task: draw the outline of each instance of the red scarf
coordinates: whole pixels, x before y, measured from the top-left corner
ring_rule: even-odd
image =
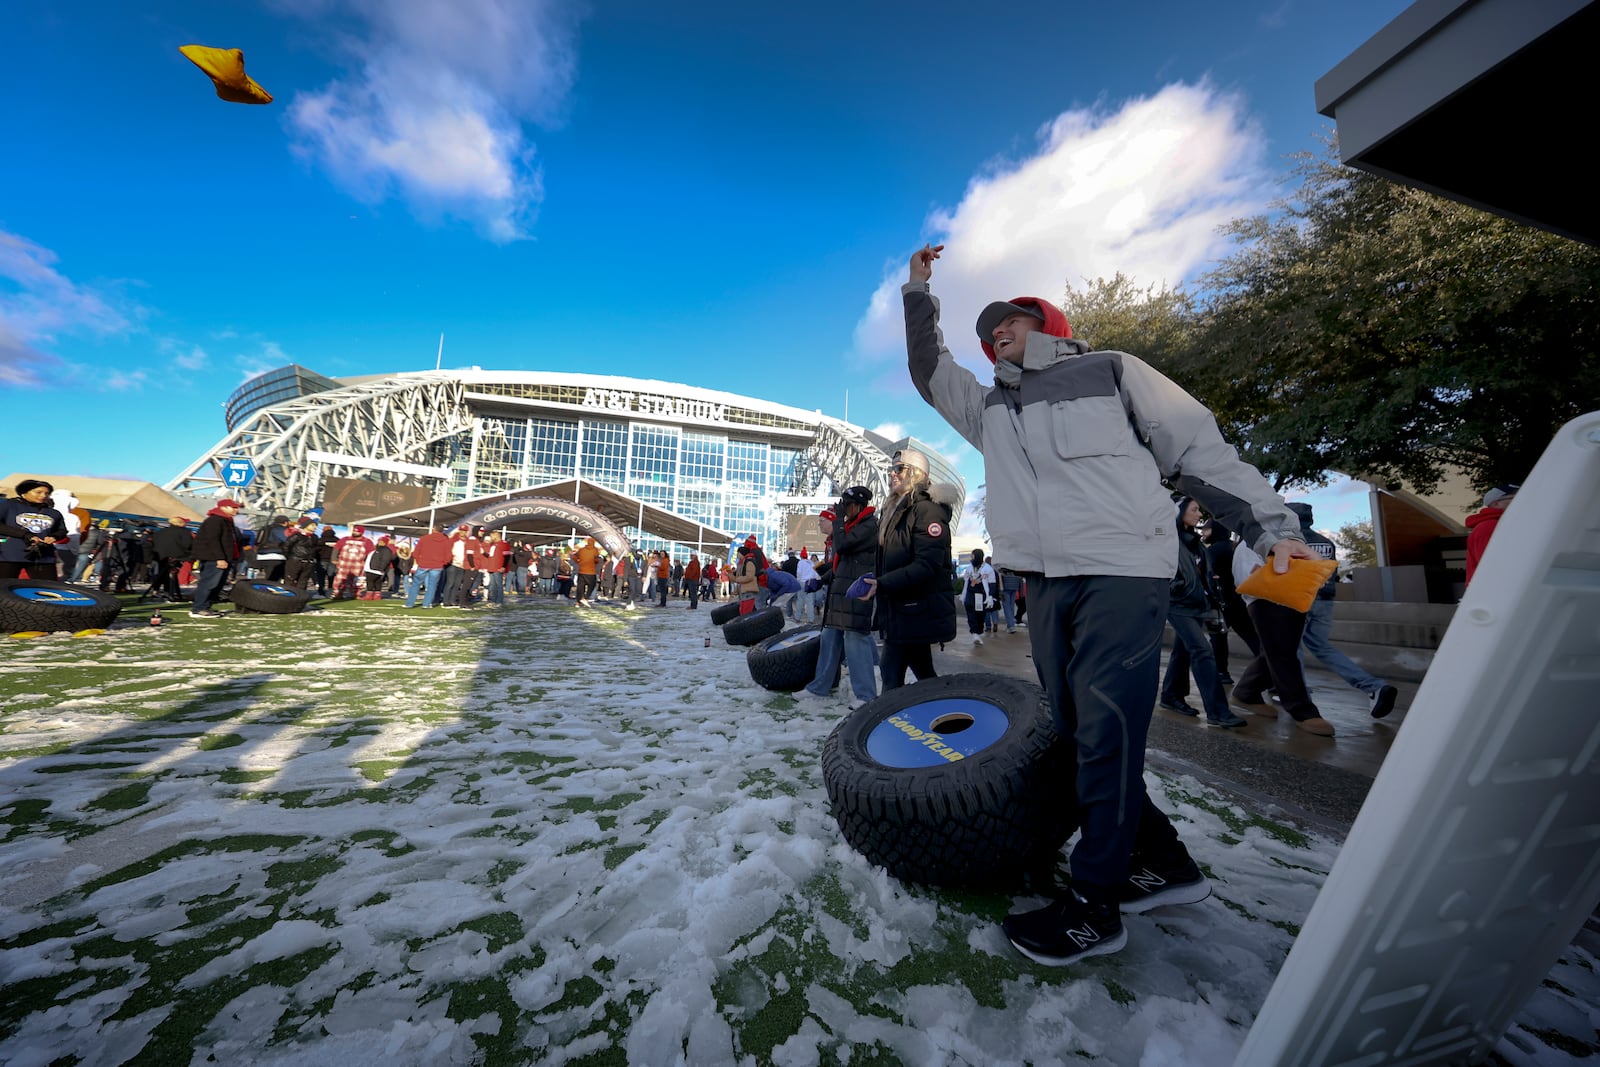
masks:
[[[845,528],[847,532],[868,516],[875,513],[875,508],[869,505],[863,508],[853,520],[847,520]],[[833,550],[833,541],[830,536],[824,547],[824,558],[829,560],[835,567],[838,562]]]

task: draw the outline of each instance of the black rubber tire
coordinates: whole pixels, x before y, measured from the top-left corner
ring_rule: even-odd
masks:
[[[724,637],[730,646],[751,646],[782,631],[785,620],[783,609],[776,607],[768,607],[729,621],[723,628]]]
[[[890,691],[847,715],[825,740],[822,758],[823,776],[832,811],[848,844],[900,880],[938,886],[997,888],[1018,886],[1025,876],[1052,868],[1077,824],[1074,751],[1058,740],[1041,688],[1017,679],[989,673],[941,676]],[[891,767],[868,754],[867,741],[875,728],[934,700],[965,699],[995,706],[1004,716],[1004,732],[989,744],[961,759],[925,767]],[[920,732],[890,724],[917,744],[931,735],[954,741],[960,734]]]
[[[738,617],[738,601],[733,601],[712,607],[709,613],[711,624],[720,626]]]
[[[227,598],[241,609],[264,614],[293,614],[303,612],[311,599],[310,594],[279,583],[256,579],[239,579],[233,585]]]
[[[0,633],[18,633],[32,631],[75,631],[107,628],[122,610],[122,602],[112,595],[55,581],[19,579],[0,579]]]
[[[784,692],[794,692],[809,684],[815,676],[819,656],[821,625],[811,625],[783,631],[752,646],[747,653],[747,663],[752,679],[766,689]]]

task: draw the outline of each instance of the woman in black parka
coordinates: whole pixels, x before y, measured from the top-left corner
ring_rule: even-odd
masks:
[[[908,449],[896,453],[891,467],[890,496],[881,523],[873,596],[877,603],[875,626],[885,639],[880,668],[884,691],[902,686],[907,666],[918,680],[935,677],[930,645],[952,641],[956,632],[956,611],[951,586],[951,509],[930,497],[928,457],[917,451]]]

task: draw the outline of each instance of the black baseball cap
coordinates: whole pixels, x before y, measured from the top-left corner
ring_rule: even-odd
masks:
[[[869,488],[859,485],[845,489],[840,498],[841,504],[854,503],[863,506],[869,505],[873,495]]]

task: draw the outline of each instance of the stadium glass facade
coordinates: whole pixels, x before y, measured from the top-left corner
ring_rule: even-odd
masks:
[[[341,387],[339,382],[298,365],[290,365],[268,371],[250,378],[229,397],[225,407],[225,421],[230,432],[256,411],[284,401]]]
[[[259,455],[258,499],[276,509],[302,509],[318,503],[323,476],[366,477],[416,482],[419,478],[320,465],[311,451],[349,453],[446,469],[444,480],[425,479],[439,505],[473,500],[567,479],[583,479],[741,538],[752,533],[767,548],[782,548],[790,514],[815,511],[848,484],[869,484],[880,497],[886,491],[888,458],[896,448],[914,446],[929,453],[936,479],[948,481],[964,496],[964,486],[953,465],[921,441],[891,441],[838,420],[772,402],[673,383],[564,372],[454,370],[334,380],[294,366],[269,371],[243,385],[229,401],[230,433],[208,457]],[[174,488],[203,489],[212,459],[205,456],[172,483]],[[664,547],[660,538],[631,526],[625,531],[642,548]],[[419,431],[421,412],[435,412],[435,428]]]
[[[452,471],[442,502],[465,500],[571,478],[581,478],[624,493],[643,502],[738,535],[754,534],[763,545],[776,545],[784,524],[775,498],[796,494],[795,470],[808,442],[762,440],[731,427],[721,432],[708,428],[614,418],[495,414],[480,415],[473,429],[437,443],[429,460]],[[644,549],[663,547],[663,541],[631,526],[624,531]]]

